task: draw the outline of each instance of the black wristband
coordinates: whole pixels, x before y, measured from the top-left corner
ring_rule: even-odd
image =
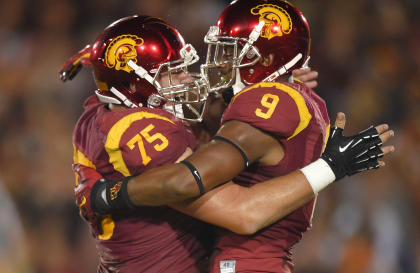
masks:
[[[197,183],[200,192],[200,196],[204,194],[204,188],[201,177],[199,173],[195,167],[189,162],[185,160],[184,160],[179,163],[181,163],[188,167]]]
[[[128,177],[121,180],[111,181],[102,179],[96,183],[92,189],[91,196],[91,206],[93,211],[100,214],[104,214],[119,211],[121,210],[134,208],[135,206],[130,200],[128,195],[127,186],[129,179]]]
[[[107,182],[107,188],[106,193],[107,201],[110,207],[116,210],[124,209],[128,208],[132,208],[136,207],[134,205],[129,198],[127,188],[127,186],[129,179],[128,177],[118,181],[112,181],[111,183]]]
[[[249,165],[249,161],[244,151],[236,144],[230,140],[224,137],[216,135],[211,139],[216,140],[218,140],[223,141],[229,144],[230,144],[238,150],[243,158],[245,167],[246,169]]]
[[[90,200],[91,208],[94,213],[103,214],[104,214],[108,213],[108,210],[107,201],[103,199],[102,194],[102,192],[106,192],[106,188],[105,179],[101,179],[95,183],[92,188],[90,194]]]

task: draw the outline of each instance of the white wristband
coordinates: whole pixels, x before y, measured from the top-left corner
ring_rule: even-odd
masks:
[[[312,163],[300,169],[305,176],[312,188],[315,194],[316,194],[335,180],[335,175],[329,165],[321,158]]]

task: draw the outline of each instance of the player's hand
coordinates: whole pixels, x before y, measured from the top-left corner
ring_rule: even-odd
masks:
[[[92,190],[97,183],[101,183],[104,181],[102,175],[95,170],[91,168],[83,166],[79,164],[74,164],[73,167],[74,172],[77,174],[78,186],[75,187],[74,192],[76,200],[76,204],[79,208],[80,215],[85,221],[89,222],[97,234],[102,234],[101,225],[101,221],[102,217],[92,208],[91,195],[92,197]]]
[[[318,81],[317,83],[318,76],[318,72],[316,71],[312,71],[310,67],[306,67],[304,68],[296,69],[292,71],[293,78],[294,77],[298,79],[304,83],[310,88],[312,89],[318,86]]]
[[[376,169],[385,166],[385,162],[378,159],[388,154],[392,153],[394,150],[394,145],[384,146],[382,145],[394,136],[394,132],[390,130],[388,124],[382,124],[375,127],[372,126],[361,132],[352,136],[343,136],[343,130],[345,126],[346,119],[344,113],[338,113],[336,119],[334,128],[332,128],[325,150],[321,157],[323,159],[327,162],[333,171],[337,180],[347,175],[352,175],[359,172],[371,169]]]

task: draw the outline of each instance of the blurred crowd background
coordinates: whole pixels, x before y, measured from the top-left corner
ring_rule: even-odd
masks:
[[[86,224],[80,219],[73,198],[74,176],[71,169],[72,159],[72,129],[82,111],[82,102],[95,88],[90,72],[86,68],[71,83],[63,84],[59,79],[58,71],[67,59],[95,38],[108,24],[121,17],[136,14],[152,15],[167,20],[179,29],[186,40],[204,53],[203,37],[229,0],[136,0],[0,0],[0,271],[4,273],[16,272],[41,273],[84,273],[95,272],[97,261],[96,251]],[[319,197],[312,228],[294,249],[296,273],[409,273],[420,272],[420,34],[420,0],[297,0],[292,2],[303,11],[310,24],[312,34],[311,67],[320,72],[319,85],[315,90],[326,100],[332,121],[337,111],[346,112],[348,120],[346,132],[351,134],[374,123],[388,122],[397,134],[392,142],[398,150],[386,160],[387,168],[347,178],[322,192]]]

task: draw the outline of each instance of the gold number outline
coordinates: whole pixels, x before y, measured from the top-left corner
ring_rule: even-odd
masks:
[[[148,133],[156,127],[152,124],[147,125],[141,132],[140,130],[140,134],[137,134],[126,143],[126,144],[131,150],[135,148],[135,143],[137,143],[139,148],[140,154],[142,158],[142,162],[145,166],[151,161],[151,157],[147,155],[146,151],[142,137],[149,143],[152,144],[153,141],[160,140],[161,142],[160,144],[156,144],[153,146],[156,151],[161,151],[165,149],[169,144],[168,140],[165,136],[158,132],[152,135]]]
[[[166,121],[172,124],[176,124],[168,118],[154,113],[146,112],[141,111],[130,114],[124,117],[113,125],[108,134],[105,145],[105,149],[109,156],[109,160],[110,164],[114,167],[114,169],[122,174],[126,177],[131,175],[123,159],[122,152],[119,147],[121,139],[125,131],[130,127],[132,123],[145,118],[148,119],[152,118]]]
[[[279,101],[279,97],[276,95],[268,93],[265,93],[260,102],[263,107],[267,108],[266,112],[263,112],[263,110],[259,108],[258,107],[255,111],[256,116],[260,117],[264,119],[268,119],[272,116]],[[271,99],[271,101],[268,100]]]

